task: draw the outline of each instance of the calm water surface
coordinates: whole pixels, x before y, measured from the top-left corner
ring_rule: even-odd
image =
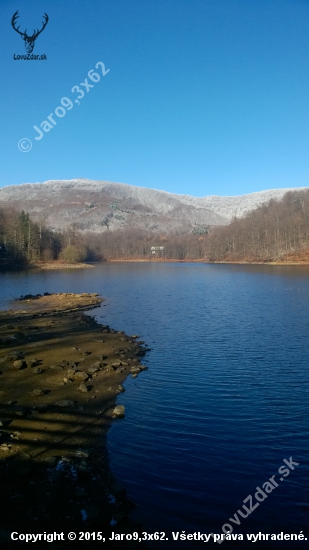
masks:
[[[133,516],[143,523],[147,531],[165,531],[171,537],[171,531],[197,531],[222,533],[222,524],[229,523],[235,532],[298,533],[302,530],[308,538],[308,478],[309,324],[309,268],[305,266],[239,266],[188,264],[100,264],[94,269],[1,274],[0,305],[6,308],[9,299],[26,293],[57,292],[100,292],[106,299],[106,305],[94,311],[98,320],[130,334],[138,334],[153,348],[143,362],[150,368],[136,379],[128,379],[125,385],[127,391],[118,398],[126,408],[126,419],[114,422],[108,437],[112,469],[126,488],[129,497],[138,507]],[[239,527],[230,521],[248,495],[252,495],[274,474],[278,485],[246,520],[242,518]],[[281,482],[278,468],[291,456],[299,465]],[[283,544],[287,549],[299,544],[292,542]]]

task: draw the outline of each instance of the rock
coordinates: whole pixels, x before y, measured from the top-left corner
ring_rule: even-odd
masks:
[[[22,332],[16,332],[13,334],[13,338],[16,339],[25,339],[26,337],[26,335]]]
[[[32,391],[32,395],[36,396],[40,396],[44,395],[43,391],[41,389],[37,388]]]
[[[43,371],[41,368],[37,367],[35,367],[32,372],[36,374],[41,374]]]
[[[69,407],[74,406],[74,401],[70,400],[64,400],[66,399],[62,400],[61,400],[55,403],[55,405],[59,406],[60,407]]]
[[[57,364],[51,364],[49,368],[53,370],[59,370],[63,368],[59,365]]]
[[[23,358],[24,356],[24,352],[21,350],[15,350],[8,353],[8,357],[11,359]]]
[[[132,374],[138,374],[140,372],[140,368],[136,366],[137,367],[131,367],[130,372]]]
[[[138,368],[142,371],[147,370],[148,370],[148,367],[147,367],[143,365],[139,364]]]
[[[140,337],[137,335],[131,335],[130,338],[134,339],[138,339]]]
[[[20,436],[18,434],[19,432],[11,434],[10,433],[10,438],[14,440],[20,440]]]
[[[67,374],[69,378],[73,378],[75,374],[76,370],[76,368],[70,368],[67,370]]]
[[[50,456],[46,458],[45,461],[46,463],[50,465],[54,465],[57,461],[57,458],[53,456]]]
[[[77,457],[84,458],[89,458],[90,453],[86,451],[79,450],[75,452],[75,454]]]
[[[52,471],[50,475],[50,478],[52,482],[58,482],[62,480],[64,478],[65,474],[63,470],[54,470],[56,471]]]
[[[124,496],[126,495],[126,490],[119,482],[116,482],[112,485],[111,489],[112,493],[117,497]]]
[[[124,513],[120,512],[116,513],[114,513],[113,518],[115,522],[116,525],[122,522],[127,519],[128,515]]]
[[[88,377],[87,373],[80,371],[76,371],[74,375],[74,380],[80,381],[82,382],[88,379]]]
[[[82,474],[86,475],[90,474],[90,470],[87,466],[83,464],[79,464],[78,469],[78,471]]]
[[[14,411],[15,415],[19,417],[23,417],[27,416],[28,412],[28,410],[26,408],[22,407],[16,407]]]
[[[85,384],[80,384],[80,387],[79,385],[78,390],[82,392],[83,393],[88,393],[88,389]]]
[[[136,373],[134,374],[132,374],[132,378],[135,378],[139,375]]]
[[[102,516],[102,509],[97,506],[91,504],[86,507],[86,509],[87,519],[90,521],[103,521],[101,520]]]
[[[113,412],[113,416],[116,417],[120,418],[125,416],[125,407],[122,405],[118,405],[114,408]]]
[[[62,367],[65,367],[69,365],[69,361],[65,360],[63,360],[58,364]]]
[[[118,385],[117,390],[120,392],[125,392],[125,388],[121,385]]]
[[[39,413],[43,413],[47,411],[48,407],[49,406],[41,404],[39,405],[38,405],[34,407],[33,408],[33,412]]]
[[[22,451],[23,452],[18,453],[18,459],[21,460],[29,460],[31,459],[31,455],[27,453]]]
[[[104,355],[101,354],[96,357],[101,361],[103,361],[107,359],[107,357],[108,356]]]
[[[15,360],[13,364],[13,365],[15,368],[20,370],[26,368],[27,366],[26,362],[22,360]]]
[[[88,369],[88,373],[91,374],[97,373],[96,372],[100,369],[94,366],[90,366]]]

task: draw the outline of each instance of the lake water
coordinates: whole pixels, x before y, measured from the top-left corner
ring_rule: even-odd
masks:
[[[135,379],[130,378],[125,382],[126,392],[117,400],[126,406],[126,419],[114,422],[108,437],[112,469],[127,490],[128,497],[138,506],[132,517],[141,521],[148,532],[165,531],[169,539],[162,547],[169,549],[172,531],[222,533],[222,524],[231,524],[234,533],[305,533],[309,538],[308,519],[308,478],[309,326],[309,266],[247,266],[167,263],[117,263],[97,265],[94,269],[9,273],[0,275],[0,306],[8,307],[8,299],[28,293],[59,292],[98,292],[106,298],[106,305],[94,310],[97,319],[129,334],[138,334],[153,349],[142,361],[150,368]],[[252,507],[257,503],[254,494],[272,475],[278,486],[264,496],[258,493],[259,504],[247,519],[237,513],[246,498],[252,494]],[[286,468],[289,475],[285,477],[278,470],[291,456],[297,464]],[[281,547],[294,548],[299,543],[286,541]],[[244,548],[246,544],[239,542],[237,547]]]

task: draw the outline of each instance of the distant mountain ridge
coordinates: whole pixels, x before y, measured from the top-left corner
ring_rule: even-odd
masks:
[[[233,197],[207,196],[201,198],[134,186],[126,184],[82,179],[60,180],[9,186],[0,189],[0,207],[11,207],[29,212],[34,221],[42,220],[52,230],[63,230],[74,224],[76,228],[85,231],[103,232],[109,230],[113,231],[123,229],[142,229],[157,233],[173,232],[186,233],[192,232],[196,228],[228,224],[234,216],[241,217],[271,199],[280,200],[286,192],[307,189],[301,188],[272,189]]]

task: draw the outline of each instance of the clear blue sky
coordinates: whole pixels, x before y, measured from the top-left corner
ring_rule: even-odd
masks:
[[[309,4],[308,0],[76,0],[69,2],[57,0],[7,0],[0,5],[2,44],[1,65],[1,171],[0,186],[57,179],[85,178],[111,181],[199,196],[212,195],[235,195],[271,188],[309,186]],[[36,41],[33,54],[48,56],[46,61],[14,60],[13,55],[26,54],[24,40],[11,28],[11,17],[19,9],[18,26],[30,34],[42,24],[44,11],[49,15],[49,22]],[[57,124],[40,140],[35,141],[36,129],[51,113]],[[101,60],[110,71],[103,77],[99,66],[100,81],[94,84],[86,75]],[[61,119],[54,115],[62,97],[70,98],[74,105]],[[74,85],[80,85],[86,78],[93,86],[77,104],[77,93],[71,91]],[[33,144],[31,151],[23,153],[16,146],[21,138],[29,138]]]

